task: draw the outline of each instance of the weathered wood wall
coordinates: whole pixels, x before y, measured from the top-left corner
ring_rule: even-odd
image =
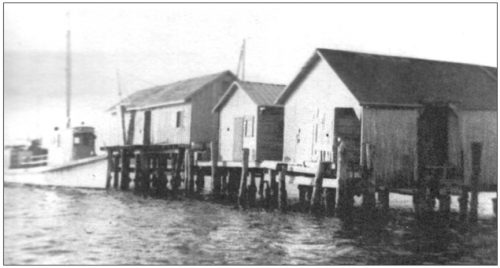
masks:
[[[212,141],[218,141],[219,119],[217,114],[212,113],[212,110],[221,97],[226,91],[230,85],[235,79],[233,75],[229,74],[225,74],[212,83],[208,84],[194,95],[191,100],[192,105],[191,112],[192,121],[190,134],[192,143],[193,142],[208,144]]]
[[[253,137],[243,137],[243,147],[250,149],[250,155],[249,160],[253,162],[256,158],[256,134],[257,129],[256,125],[257,117],[257,106],[243,90],[237,89],[229,99],[222,109],[220,111],[219,116],[220,120],[219,135],[219,156],[220,160],[229,161],[235,160],[233,158],[234,132],[235,134],[234,126],[235,118],[240,117],[249,117],[253,116],[255,118],[254,123],[254,133]]]
[[[335,107],[353,107],[359,111],[359,103],[345,85],[327,63],[321,59],[285,103],[284,130],[284,143],[283,160],[297,163],[318,161],[320,150],[333,151],[333,115]],[[315,139],[316,125],[318,129],[318,139]]]
[[[377,183],[391,182],[402,183],[409,183],[414,180],[415,169],[415,165],[417,157],[417,120],[419,115],[417,109],[392,109],[370,108],[364,107],[362,113],[362,133],[361,142],[374,145],[375,154],[374,163],[374,170]]]
[[[498,136],[497,127],[497,111],[462,111],[461,114],[460,123],[463,135],[464,161],[464,173],[466,182],[470,184],[470,178],[472,173],[471,162],[471,148],[470,144],[473,142],[480,142],[484,145],[482,147],[481,164],[481,172],[479,178],[480,187],[489,187],[497,185],[498,177],[498,145],[497,140]]]
[[[189,144],[190,140],[191,112],[191,104],[189,103],[165,107],[152,110],[151,119],[151,143],[154,144],[162,143],[167,144]],[[180,127],[176,127],[177,117],[177,112],[181,112],[182,117],[181,122],[182,122]],[[135,124],[142,127],[143,123],[142,122],[140,125]]]
[[[284,120],[283,107],[263,107],[259,107],[257,123],[257,160],[282,160],[283,150],[283,122]]]

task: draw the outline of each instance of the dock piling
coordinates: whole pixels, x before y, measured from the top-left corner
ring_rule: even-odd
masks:
[[[255,175],[255,171],[250,171],[250,183],[248,187],[248,203],[249,207],[255,207],[256,205],[256,195],[257,191]]]
[[[109,149],[107,149],[107,162],[106,181],[106,189],[109,189],[111,186],[112,175],[111,173],[113,169],[113,151]]]
[[[212,194],[215,198],[219,198],[221,189],[220,180],[218,179],[217,164],[218,158],[217,143],[216,143],[212,141],[210,144],[211,164],[211,169],[212,189]]]
[[[249,151],[247,148],[245,148],[241,150],[243,150],[242,169],[240,185],[239,193],[238,198],[238,207],[241,208],[247,208],[248,202],[247,180],[248,172]]]
[[[318,165],[316,173],[314,179],[314,185],[312,197],[311,199],[310,210],[311,213],[319,213],[323,211],[324,210],[322,201],[323,187],[322,188],[324,172],[326,171],[326,169],[330,163],[328,162],[318,162]]]
[[[286,177],[287,165],[285,164],[281,164],[278,166],[279,172],[279,205],[280,209],[282,212],[286,212],[288,208],[286,184]]]
[[[479,181],[479,177],[481,169],[481,163],[482,143],[478,142],[472,142],[471,145],[472,170],[471,181],[471,197],[470,218],[470,222],[477,223],[478,213],[478,197]]]
[[[375,199],[376,187],[375,177],[373,173],[373,168],[374,146],[365,142],[362,146],[361,162],[362,174],[362,178],[366,186],[363,193],[363,207],[368,211],[372,211],[375,207],[375,203],[376,203]]]

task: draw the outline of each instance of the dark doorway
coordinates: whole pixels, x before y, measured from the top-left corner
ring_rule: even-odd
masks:
[[[448,163],[448,116],[450,111],[448,107],[442,107],[431,106],[425,107],[419,118],[418,125],[418,150],[419,166],[423,168],[431,166],[443,166]]]

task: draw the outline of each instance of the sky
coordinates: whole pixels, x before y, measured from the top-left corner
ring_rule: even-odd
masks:
[[[242,40],[246,39],[246,52],[245,79],[251,81],[289,84],[317,47],[476,64],[497,67],[497,4],[13,4],[4,5],[4,136],[6,144],[46,135],[56,126],[65,126],[65,66],[66,30],[71,27],[72,63],[72,121],[77,125],[84,120],[86,125],[95,125],[99,134],[107,123],[104,119],[105,110],[119,100],[118,87],[126,95],[138,90],[183,79],[227,70],[236,71]]]

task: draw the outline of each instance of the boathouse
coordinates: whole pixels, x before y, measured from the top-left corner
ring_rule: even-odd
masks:
[[[234,81],[213,109],[213,112],[217,114],[219,118],[219,161],[242,161],[242,149],[245,148],[249,149],[249,161],[276,160],[281,160],[283,148],[283,106],[274,104],[276,99],[286,86],[284,85],[238,81]]]
[[[234,74],[229,71],[193,78],[138,91],[126,97],[116,106],[110,109],[116,111],[116,107],[123,106],[125,138],[127,145],[140,145],[159,144],[163,145],[176,144],[196,144],[205,146],[212,141],[218,141],[218,116],[211,112],[213,107],[236,78]],[[115,118],[114,122],[119,122],[120,118]],[[119,112],[114,114],[119,117]]]
[[[350,140],[355,146],[355,150],[361,150],[361,144],[371,144],[375,152],[373,165],[377,184],[386,184],[398,186],[409,185],[415,182],[425,168],[463,167],[463,174],[466,183],[470,183],[472,171],[471,143],[482,143],[479,181],[482,189],[497,185],[497,69],[483,66],[361,53],[326,49],[317,49],[298,74],[278,98],[276,103],[285,106],[283,159],[291,165],[306,165],[319,161],[335,161],[336,143],[339,139]]]

